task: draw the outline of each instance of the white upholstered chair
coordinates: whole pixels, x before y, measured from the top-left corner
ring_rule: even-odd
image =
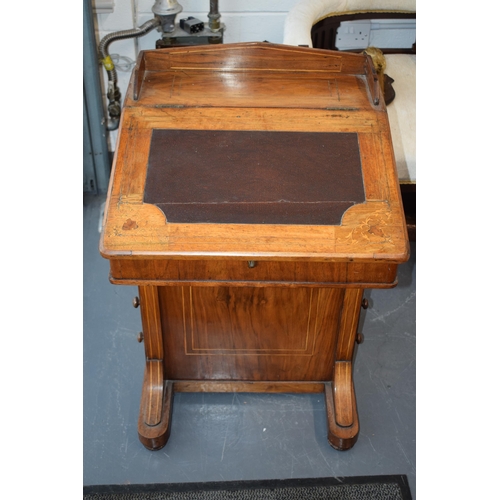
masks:
[[[387,67],[385,73],[394,80],[393,87],[397,96],[393,102],[387,106],[399,179],[401,184],[416,184],[416,54],[407,54],[385,54]],[[363,13],[368,20],[371,13],[390,13],[399,12],[416,13],[416,0],[300,0],[289,12],[285,22],[283,43],[289,45],[314,47],[311,37],[311,30],[314,25],[325,18],[357,13]]]

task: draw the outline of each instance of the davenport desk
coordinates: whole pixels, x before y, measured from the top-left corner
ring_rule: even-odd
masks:
[[[325,394],[329,443],[341,451],[353,446],[360,431],[353,380],[353,359],[356,343],[362,336],[357,330],[364,288],[390,288],[397,284],[397,266],[408,259],[409,247],[386,110],[369,56],[263,43],[248,43],[142,51],[125,99],[99,250],[109,262],[112,284],[139,286],[135,306],[140,305],[146,359],[138,426],[139,439],[149,450],[164,447],[170,432],[174,391],[315,392]]]

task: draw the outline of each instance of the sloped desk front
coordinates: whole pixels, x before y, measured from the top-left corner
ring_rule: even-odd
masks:
[[[110,261],[110,279],[114,284],[138,285],[146,359],[138,428],[140,441],[149,449],[163,448],[170,433],[173,391],[325,392],[329,442],[339,450],[351,448],[357,439],[359,426],[352,375],[359,314],[365,288],[390,288],[397,283],[397,266],[408,258],[408,244],[385,108],[378,98],[378,88],[370,62],[365,56],[266,44],[240,44],[143,52],[125,102],[101,240],[101,254]]]

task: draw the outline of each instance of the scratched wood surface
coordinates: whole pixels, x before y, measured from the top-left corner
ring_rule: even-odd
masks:
[[[169,49],[144,52],[126,96],[106,209],[100,249],[104,258],[191,259],[253,259],[279,261],[292,260],[350,262],[404,262],[408,256],[408,242],[386,111],[383,102],[375,106],[371,67],[363,55],[258,43]],[[339,225],[326,225],[171,223],[157,206],[143,202],[152,133],[153,129],[321,132],[352,132],[358,135],[366,202],[357,204],[345,212]]]

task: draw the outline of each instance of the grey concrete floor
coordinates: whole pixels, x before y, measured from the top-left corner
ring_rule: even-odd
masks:
[[[108,280],[109,264],[100,255],[98,249],[100,215],[105,196],[84,196],[84,250],[83,429],[83,485],[196,482],[341,476],[407,474],[412,494],[416,498],[416,404],[415,243],[409,262],[399,267],[399,286],[390,290],[372,290],[365,293],[371,304],[361,320],[365,341],[358,348],[354,375],[360,423],[359,440],[351,450],[340,452],[329,446],[327,439],[325,402],[322,394],[175,394],[174,399],[171,436],[164,449],[154,452],[146,450],[137,438],[137,423],[144,364],[143,346],[135,338],[141,329],[140,312],[132,307],[132,299],[138,293],[135,287],[111,285]]]

